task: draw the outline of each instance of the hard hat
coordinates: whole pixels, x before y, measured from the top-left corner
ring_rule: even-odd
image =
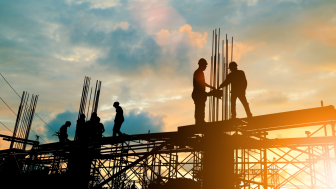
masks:
[[[229,67],[237,67],[238,66],[236,62],[230,62],[229,65]]]
[[[206,60],[203,58],[201,58],[198,62],[199,65],[207,65],[208,64]]]

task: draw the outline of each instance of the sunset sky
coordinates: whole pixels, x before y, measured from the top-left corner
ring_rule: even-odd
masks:
[[[7,1],[0,1],[0,72],[20,95],[24,91],[39,95],[36,112],[49,126],[45,125],[38,117],[34,117],[32,128],[41,138],[48,142],[54,142],[58,140],[51,128],[58,130],[67,120],[72,122],[69,132],[69,138],[73,139],[83,83],[85,75],[91,77],[91,88],[97,79],[102,81],[102,86],[98,114],[105,126],[105,136],[111,136],[115,111],[112,103],[118,100],[125,113],[125,122],[120,131],[130,134],[169,131],[176,131],[178,126],[194,124],[194,105],[191,97],[193,72],[198,68],[197,61],[203,57],[210,63],[212,30],[221,28],[221,37],[225,34],[234,38],[233,60],[238,63],[238,69],[244,70],[248,81],[247,96],[253,115],[259,115],[321,106],[321,100],[327,105],[336,105],[336,0],[314,0],[237,0],[225,1],[185,0],[157,1],[81,0]],[[21,100],[0,76],[0,96],[16,113]],[[1,100],[0,103],[0,121],[13,131],[16,117]],[[247,117],[241,104],[237,101],[238,117]],[[0,124],[0,133],[8,136],[13,134]],[[0,139],[0,149],[7,149],[10,144]],[[205,73],[207,82],[209,83],[209,66]],[[31,132],[29,139],[35,139],[35,134]]]

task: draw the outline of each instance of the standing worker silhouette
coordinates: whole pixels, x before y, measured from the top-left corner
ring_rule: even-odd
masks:
[[[83,136],[85,129],[84,131],[85,127],[85,114],[81,114],[79,120],[78,118],[77,123],[76,130],[77,140],[83,140]]]
[[[203,58],[201,58],[198,63],[199,67],[198,68],[194,73],[193,78],[193,86],[192,99],[194,100],[195,108],[195,124],[201,124],[206,122],[204,121],[205,115],[205,104],[207,99],[208,93],[205,91],[205,87],[210,87],[208,88],[216,89],[205,82],[204,72],[202,71],[205,71],[207,66],[207,61]]]
[[[229,64],[229,68],[232,72],[228,74],[226,80],[220,85],[218,89],[219,89],[228,85],[231,83],[231,109],[232,119],[236,119],[236,99],[239,98],[244,107],[245,110],[248,118],[252,118],[252,114],[251,112],[245,95],[247,86],[247,82],[244,71],[240,70],[237,69],[237,65],[238,66],[236,62],[232,62]]]
[[[113,137],[116,137],[116,133],[118,133],[119,136],[122,136],[122,133],[120,131],[121,126],[124,121],[123,110],[119,105],[119,102],[114,102],[113,106],[116,108],[116,114],[114,122],[115,123],[113,129]]]

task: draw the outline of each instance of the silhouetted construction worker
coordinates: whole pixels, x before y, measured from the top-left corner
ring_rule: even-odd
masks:
[[[67,127],[70,127],[71,123],[70,121],[66,121],[66,123],[62,126],[61,126],[59,134],[59,137],[60,143],[63,143],[68,141]]]
[[[199,67],[198,68],[194,73],[193,78],[193,86],[192,99],[194,100],[195,108],[195,120],[196,124],[200,124],[206,122],[204,121],[205,115],[205,105],[207,98],[208,95],[206,91],[205,92],[205,87],[210,87],[208,88],[216,89],[205,82],[205,79],[203,71],[207,68],[207,63],[205,59],[201,58],[198,63]]]
[[[86,121],[82,130],[82,140],[85,141],[89,141],[92,137],[93,133],[95,133],[95,130],[94,123],[96,119],[97,115],[94,111],[91,115],[90,120]]]
[[[120,131],[121,126],[124,121],[123,111],[121,107],[119,106],[119,102],[114,102],[113,106],[116,108],[116,114],[114,122],[115,123],[113,129],[113,137],[117,136],[116,135],[117,132],[119,136],[122,136],[122,133]]]
[[[102,135],[105,131],[104,126],[101,122],[100,124],[100,119],[101,118],[97,117],[97,122],[96,126],[97,134],[98,137],[102,137]]]
[[[83,139],[83,135],[85,127],[85,115],[83,114],[81,114],[79,119],[77,121],[76,132],[77,138],[78,140],[82,140]]]
[[[246,77],[244,71],[240,70],[237,69],[237,65],[238,66],[236,62],[232,62],[229,64],[229,68],[232,72],[228,74],[226,80],[220,85],[218,89],[219,89],[228,85],[231,84],[231,114],[233,119],[237,118],[236,117],[236,99],[239,98],[245,109],[248,118],[252,118],[252,114],[251,112],[245,95],[247,86],[247,82]]]

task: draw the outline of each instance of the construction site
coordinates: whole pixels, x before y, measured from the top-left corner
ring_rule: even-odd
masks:
[[[44,144],[40,144],[38,140],[28,140],[29,135],[38,99],[38,95],[32,95],[28,104],[29,96],[28,92],[23,92],[14,130],[13,136],[0,135],[2,139],[11,142],[9,149],[0,151],[0,176],[2,183],[8,183],[8,188],[83,188],[96,189],[100,188],[119,189],[128,189],[135,183],[136,188],[147,189],[189,188],[200,189],[226,188],[231,189],[275,189],[286,188],[315,189],[329,189],[336,188],[336,132],[335,128],[336,120],[336,110],[333,105],[317,107],[263,115],[255,115],[251,118],[231,119],[230,105],[230,85],[221,89],[221,95],[209,96],[207,100],[208,112],[205,123],[177,126],[177,131],[117,136],[118,137],[106,136],[84,141],[79,139],[76,132],[75,138],[63,143],[59,142]],[[210,79],[210,85],[217,87],[224,81],[229,73],[228,65],[233,59],[233,46],[229,49],[229,40],[227,36],[221,41],[220,30],[214,30],[212,41],[213,52],[211,56]],[[80,103],[78,117],[82,114],[86,115],[87,121],[93,112],[99,115],[99,100],[102,81],[96,81],[95,86],[90,89],[91,78],[85,76]],[[269,132],[278,131],[284,131],[288,133],[292,130],[301,128],[306,137],[276,138],[268,138]],[[27,146],[32,146],[28,151]]]

